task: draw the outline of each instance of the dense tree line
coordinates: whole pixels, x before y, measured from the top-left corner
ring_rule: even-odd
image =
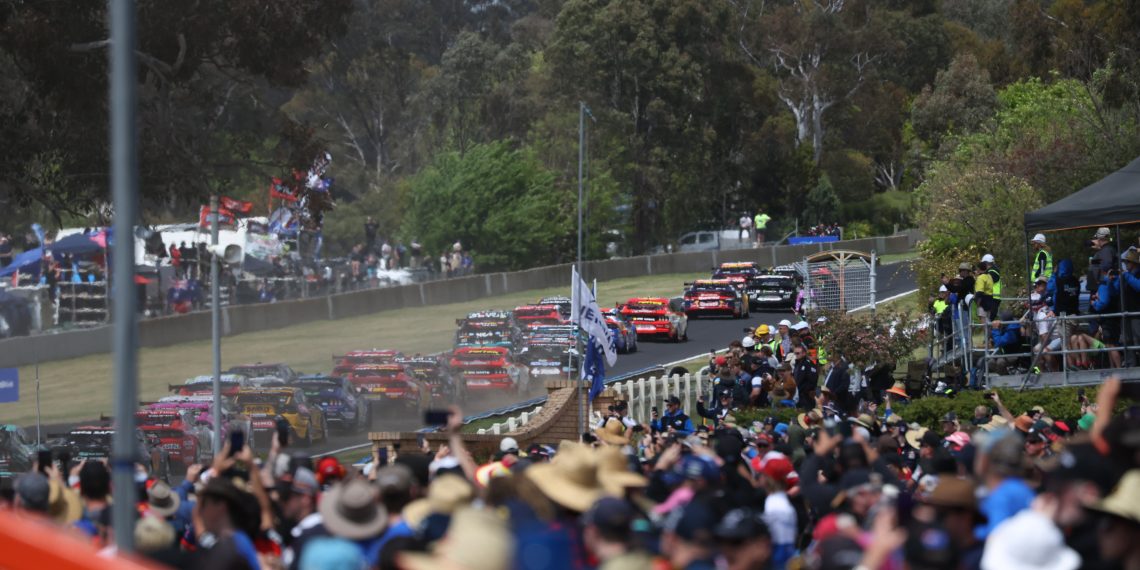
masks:
[[[950,239],[959,228],[938,216],[952,206],[977,207],[970,196],[996,189],[1013,193],[1007,207],[1051,201],[1112,170],[1136,154],[1140,111],[1140,0],[284,0],[214,0],[178,4],[141,0],[140,4],[143,180],[149,220],[183,219],[213,191],[263,202],[266,177],[309,161],[318,147],[332,151],[339,208],[327,217],[326,242],[337,251],[359,239],[363,216],[375,215],[387,236],[420,241],[433,253],[459,238],[484,257],[485,267],[516,267],[573,257],[579,100],[589,105],[589,255],[603,256],[607,240],[635,253],[672,240],[683,231],[729,225],[742,213],[763,209],[774,217],[775,235],[805,224],[840,222],[857,234],[922,223],[935,234],[930,247],[949,256],[973,246]],[[23,219],[98,217],[107,192],[104,1],[41,2],[0,1],[0,196],[5,206],[0,225]]]

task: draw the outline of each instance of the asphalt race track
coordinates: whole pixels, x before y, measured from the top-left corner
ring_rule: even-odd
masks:
[[[776,312],[753,312],[750,319],[713,318],[695,319],[689,321],[688,341],[680,343],[639,341],[637,353],[619,355],[617,364],[606,372],[609,377],[644,369],[656,365],[694,357],[707,353],[709,349],[720,349],[733,339],[744,337],[743,328],[764,323],[773,325],[783,318],[792,319],[791,310]],[[877,273],[877,297],[880,301],[915,289],[915,274],[909,262],[879,266]],[[356,434],[338,434],[309,450],[313,455],[362,444],[365,436]],[[418,418],[389,418],[376,421],[372,429],[376,431],[405,431],[419,429],[422,425]],[[462,410],[468,415],[485,411],[513,403],[509,401],[489,401],[477,403]],[[678,283],[677,292],[681,292],[682,284]]]

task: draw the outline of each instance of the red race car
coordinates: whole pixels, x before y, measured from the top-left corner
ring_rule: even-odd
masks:
[[[683,306],[687,317],[694,318],[705,314],[726,315],[736,318],[745,318],[749,316],[749,304],[747,295],[742,293],[732,282],[726,279],[712,279],[710,280],[698,280],[687,284],[683,299]]]
[[[195,416],[191,411],[167,408],[158,408],[154,409],[146,409],[136,412],[136,421],[139,427],[145,434],[157,438],[159,448],[167,452],[172,466],[176,466],[183,472],[191,465],[201,462],[204,457],[212,456],[210,449],[212,432],[194,427]]]
[[[618,304],[619,312],[633,324],[639,339],[645,337],[654,337],[663,338],[676,342],[687,340],[688,317],[669,299],[660,297],[630,298],[625,304]]]
[[[456,381],[465,385],[467,393],[471,394],[490,391],[516,391],[520,390],[507,368],[512,367],[510,350],[504,347],[488,347],[462,347],[455,350],[450,357],[449,366]]]
[[[545,325],[560,325],[565,323],[558,305],[526,305],[517,307],[512,311],[516,322],[520,328],[527,329]]]
[[[387,364],[392,362],[396,359],[405,356],[400,351],[392,350],[371,349],[373,350],[362,350],[352,351],[340,356],[333,355],[334,368],[330,376],[339,376],[343,377],[348,375],[356,365],[369,364]]]
[[[408,365],[394,362],[383,364],[359,364],[348,373],[348,379],[368,402],[371,412],[370,417],[376,418],[376,407],[397,407],[415,414],[420,414],[430,406],[432,395],[431,387],[417,375]]]

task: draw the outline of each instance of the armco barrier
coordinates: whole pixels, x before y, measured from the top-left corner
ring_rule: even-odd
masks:
[[[250,333],[319,320],[349,318],[388,310],[471,301],[495,295],[570,285],[571,264],[564,264],[514,272],[482,274],[424,283],[343,293],[330,296],[265,304],[230,306],[223,309],[223,335]],[[720,263],[734,261],[755,261],[765,265],[781,265],[796,262],[813,253],[835,249],[875,251],[882,255],[909,251],[911,240],[907,234],[827,243],[719,251],[680,253],[592,261],[585,263],[584,276],[602,281],[656,274],[705,272]],[[110,327],[89,329],[0,340],[0,367],[11,367],[109,352],[111,348]],[[211,334],[211,316],[207,311],[144,320],[139,322],[139,344],[143,347],[157,347],[209,339]]]

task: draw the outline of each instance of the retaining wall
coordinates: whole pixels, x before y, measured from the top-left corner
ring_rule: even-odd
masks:
[[[274,329],[318,320],[347,318],[388,310],[471,301],[495,295],[569,285],[572,265],[564,264],[514,272],[482,274],[424,283],[344,293],[323,297],[266,304],[229,306],[222,309],[223,335],[234,335]],[[584,263],[583,275],[603,281],[654,274],[706,272],[720,263],[735,261],[755,261],[765,265],[782,265],[802,260],[807,255],[835,249],[874,251],[881,255],[906,252],[912,248],[907,234],[827,243],[704,252],[679,253],[592,261]],[[111,328],[106,326],[89,329],[0,340],[0,367],[14,367],[111,351]],[[139,322],[139,343],[141,347],[158,347],[209,339],[211,335],[211,317],[209,311],[150,319]]]

